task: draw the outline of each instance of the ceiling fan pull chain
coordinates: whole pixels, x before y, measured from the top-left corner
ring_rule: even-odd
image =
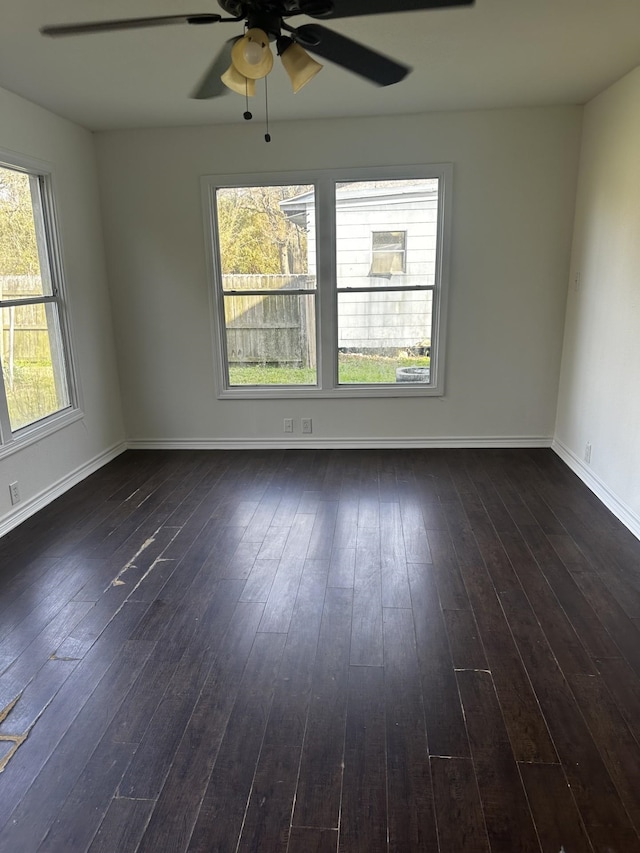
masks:
[[[249,84],[248,79],[245,79],[245,91],[246,109],[243,114],[244,120],[251,120],[253,116],[249,109],[248,92],[248,88]]]
[[[269,132],[269,122],[268,99],[268,78],[266,77],[264,78],[265,88],[265,103],[266,125],[265,142],[271,142],[271,136]]]

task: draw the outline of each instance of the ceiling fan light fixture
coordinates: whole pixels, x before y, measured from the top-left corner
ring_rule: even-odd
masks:
[[[244,76],[238,71],[232,63],[226,71],[222,74],[220,78],[224,85],[232,91],[243,96],[254,97],[256,87],[255,80]]]
[[[262,30],[258,28],[252,28],[247,30],[244,36],[236,41],[231,51],[232,63],[236,70],[244,77],[254,80],[266,77],[273,67],[273,55],[270,48],[268,35]]]
[[[286,72],[291,82],[295,94],[308,83],[324,66],[315,60],[300,46],[288,37],[282,37],[277,41],[278,52]]]

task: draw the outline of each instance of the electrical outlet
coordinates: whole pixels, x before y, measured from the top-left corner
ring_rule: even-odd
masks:
[[[18,483],[17,481],[9,484],[9,489],[12,506],[20,502],[20,495]]]
[[[585,446],[584,459],[585,463],[590,463],[591,459],[592,447],[590,442],[587,442]]]
[[[301,430],[303,434],[312,434],[312,418],[301,418]]]
[[[284,433],[293,433],[293,419],[291,418],[285,418],[284,421],[283,425],[283,429]]]

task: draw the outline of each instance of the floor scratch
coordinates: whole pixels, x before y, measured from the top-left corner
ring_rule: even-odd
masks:
[[[12,748],[0,759],[0,773],[2,773],[13,756],[18,749],[26,739],[30,729],[24,733],[19,735],[4,735],[0,734],[0,742],[7,742],[13,744]],[[22,691],[0,711],[0,724],[7,718],[22,696]]]
[[[135,562],[140,555],[155,542],[156,537],[161,529],[160,525],[154,532],[141,546],[136,553],[122,568],[111,582],[109,585],[110,587],[124,585],[125,582],[121,578],[130,568],[135,567]],[[107,587],[106,592],[109,587]]]
[[[22,691],[0,711],[0,724],[6,719],[22,696]]]
[[[12,735],[0,735],[0,742],[12,742],[13,746],[0,761],[0,773],[2,773],[11,759],[18,749],[26,739],[28,735],[28,732],[24,734],[16,736]]]

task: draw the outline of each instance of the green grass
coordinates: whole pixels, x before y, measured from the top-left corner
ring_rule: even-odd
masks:
[[[231,366],[229,370],[230,376],[230,382],[231,386],[246,385],[316,385],[316,369],[308,368],[280,367],[269,365],[255,365],[253,366]]]
[[[379,356],[370,356],[351,354],[339,354],[339,383],[344,384],[396,384],[396,367],[424,367],[430,364],[429,357],[413,357],[405,356],[392,358]],[[230,366],[230,386],[312,385],[316,384],[316,371],[311,368],[280,367],[269,365],[255,365],[251,366]]]
[[[29,363],[30,364],[18,363],[14,366],[13,387],[10,387],[9,379],[5,372],[5,387],[12,431],[41,419],[57,411],[61,408],[56,392],[51,364]]]

